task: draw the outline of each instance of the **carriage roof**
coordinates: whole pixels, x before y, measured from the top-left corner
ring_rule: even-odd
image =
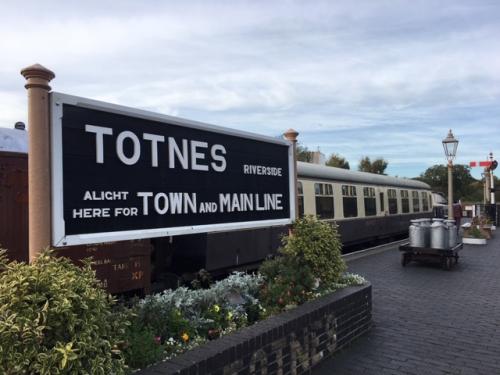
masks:
[[[407,188],[430,190],[430,186],[423,182],[409,179],[364,172],[354,171],[321,165],[302,162],[298,162],[297,171],[299,178],[312,178],[330,180],[341,182],[361,183],[373,185],[391,186]]]

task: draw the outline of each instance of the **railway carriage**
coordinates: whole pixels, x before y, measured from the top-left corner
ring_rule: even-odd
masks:
[[[337,223],[343,244],[349,245],[407,234],[410,220],[420,218],[432,216],[432,197],[429,185],[419,181],[376,174],[348,170],[307,163],[298,162],[298,187],[299,215],[317,215],[320,219]]]

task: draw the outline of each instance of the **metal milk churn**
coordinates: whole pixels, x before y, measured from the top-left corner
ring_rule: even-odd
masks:
[[[434,219],[431,228],[431,248],[444,249],[448,249],[448,227],[443,223],[443,219]]]
[[[425,219],[421,219],[421,224],[420,224],[424,229],[424,247],[430,247],[431,243],[431,219],[429,218],[423,218]]]
[[[451,248],[457,245],[458,239],[457,232],[457,228],[455,224],[455,220],[445,220],[445,223],[448,228],[448,247]]]
[[[425,247],[425,229],[421,224],[421,220],[417,219],[413,220],[411,220],[411,224],[409,228],[409,238],[410,246],[415,247]]]

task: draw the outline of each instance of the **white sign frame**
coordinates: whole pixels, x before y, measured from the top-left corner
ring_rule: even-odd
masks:
[[[56,247],[98,243],[171,236],[201,233],[261,228],[271,226],[290,225],[296,217],[295,206],[296,197],[294,175],[295,177],[295,166],[293,154],[293,143],[284,139],[270,137],[248,132],[218,126],[137,109],[51,91],[50,95],[51,145],[52,217],[52,245]],[[66,104],[149,120],[202,130],[288,146],[289,174],[289,206],[290,217],[282,219],[226,223],[165,228],[158,228],[109,232],[103,232],[74,235],[66,235],[65,230],[63,196],[62,126],[63,104]]]

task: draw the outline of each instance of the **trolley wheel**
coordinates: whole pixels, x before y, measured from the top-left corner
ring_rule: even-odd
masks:
[[[404,268],[411,260],[411,254],[405,253],[403,253],[401,257],[401,263]]]
[[[442,261],[442,266],[444,270],[450,270],[452,266],[453,262],[453,261],[452,257],[444,257]]]

